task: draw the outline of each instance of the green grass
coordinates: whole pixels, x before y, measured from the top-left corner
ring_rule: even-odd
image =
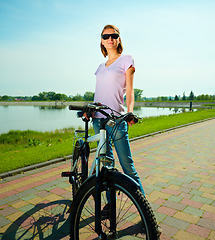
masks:
[[[205,104],[201,106],[215,107],[215,104]]]
[[[0,157],[1,161],[0,168],[0,173],[9,171],[31,165],[43,162],[52,159],[65,156],[71,154],[73,142],[74,132],[74,128],[69,129],[57,130],[53,132],[40,132],[28,130],[26,131],[10,131],[6,134],[0,134]]]
[[[53,132],[40,132],[28,130],[29,131],[10,131],[9,133],[0,135],[0,157],[1,161],[0,168],[0,173],[1,173],[16,169],[34,164],[44,162],[56,158],[65,156],[71,154],[72,150],[73,141],[74,133],[74,129],[69,129],[57,130]],[[204,110],[199,110],[195,112],[190,112],[170,115],[168,116],[151,117],[142,119],[140,122],[130,128],[129,129],[129,137],[132,138],[146,134],[162,130],[181,125],[213,117],[215,117],[215,109],[206,109]],[[90,146],[93,148],[97,145],[94,143]],[[91,135],[93,131],[91,128]]]
[[[132,126],[133,127],[129,129],[129,137],[132,138],[150,133],[155,132],[174,127],[190,123],[195,122],[213,117],[215,117],[215,109],[200,109],[200,110],[193,112],[188,112],[176,114],[174,114],[166,116],[162,116],[154,117],[144,118],[138,123]]]

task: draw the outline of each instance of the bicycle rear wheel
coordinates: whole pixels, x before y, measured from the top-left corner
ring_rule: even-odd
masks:
[[[117,175],[113,173],[108,174],[108,181],[103,183],[101,194],[102,202],[101,210],[107,202],[106,193],[110,182],[113,189],[114,187],[116,194],[116,225],[117,235],[114,239],[155,239],[159,239],[159,235],[157,223],[152,210],[147,200],[140,191],[138,187],[125,180],[125,178],[120,178],[119,172]],[[85,239],[99,239],[99,237],[95,231],[95,203],[93,195],[95,195],[95,178],[91,178],[87,183],[81,186],[73,202],[73,206],[71,214],[70,239],[78,240]],[[110,221],[108,218],[101,221],[102,230],[106,235],[105,239],[113,239],[113,237],[110,231]]]
[[[85,143],[82,139],[78,139],[75,144],[72,161],[72,167],[74,167],[73,173],[72,188],[73,199],[78,189],[86,178],[87,178],[88,174],[88,165],[89,149],[89,145]],[[86,150],[87,147],[87,152]]]

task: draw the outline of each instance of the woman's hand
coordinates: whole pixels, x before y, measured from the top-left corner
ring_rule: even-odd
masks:
[[[82,115],[88,120],[89,120],[89,118],[86,112]]]
[[[135,124],[136,124],[133,119],[129,122],[128,121],[128,125],[131,126]]]

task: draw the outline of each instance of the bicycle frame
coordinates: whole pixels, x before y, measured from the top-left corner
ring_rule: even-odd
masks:
[[[82,144],[96,142],[98,142],[98,144],[95,156],[91,167],[90,172],[88,177],[92,176],[94,172],[95,169],[96,171],[96,178],[95,185],[96,189],[95,200],[95,230],[99,236],[102,236],[103,232],[102,233],[101,220],[101,193],[100,195],[101,189],[101,183],[103,180],[104,175],[107,170],[104,166],[100,172],[100,162],[101,158],[105,158],[106,156],[107,151],[106,136],[106,130],[105,128],[106,122],[104,122],[100,129],[100,133],[96,134],[92,136],[88,136],[88,122],[86,119],[85,124],[85,143]],[[111,213],[112,211],[111,218],[111,222],[110,220],[111,225],[110,228],[114,234],[116,231],[116,194],[114,190],[110,187],[110,193]],[[88,159],[86,159],[87,154],[86,156],[85,154],[85,166],[88,170]],[[75,163],[71,171],[75,170],[76,163]],[[83,166],[83,161],[82,164]]]
[[[82,143],[84,144],[86,143],[99,142],[93,162],[92,166],[89,173],[89,176],[92,176],[94,172],[94,169],[96,169],[96,176],[98,176],[100,169],[100,162],[96,161],[96,159],[99,159],[99,156],[105,156],[107,151],[106,144],[106,130],[104,129],[100,129],[100,133],[96,134],[92,136],[88,136],[88,122],[85,122],[85,143]],[[77,162],[77,160],[71,168],[71,172],[73,172],[76,167]],[[87,166],[88,164],[88,159],[85,159],[85,163]],[[85,154],[85,158],[86,158],[87,154]]]

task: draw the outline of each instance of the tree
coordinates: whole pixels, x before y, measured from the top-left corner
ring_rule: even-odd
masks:
[[[183,95],[182,100],[185,101],[186,99],[185,92],[183,92]]]
[[[3,96],[2,97],[2,101],[7,101],[11,98],[9,96],[5,95]]]
[[[39,95],[39,100],[42,101],[46,101],[47,99],[47,92],[42,92],[41,94],[41,92],[37,95]]]
[[[56,94],[55,95],[53,100],[57,101],[58,100],[63,100],[63,94],[58,93]]]
[[[73,96],[72,99],[74,101],[82,101],[83,99],[83,98],[80,94],[76,94],[76,96]]]
[[[135,101],[141,101],[142,97],[143,90],[139,89],[134,89],[134,95]]]
[[[34,101],[39,101],[40,100],[39,96],[34,95],[31,100]]]
[[[163,101],[167,101],[168,99],[168,97],[162,96],[161,99]]]
[[[173,100],[178,101],[179,99],[177,95],[176,95],[175,94],[175,99]]]
[[[194,94],[191,90],[189,97],[189,100],[193,100],[194,98]]]
[[[93,101],[94,99],[94,93],[92,92],[85,92],[84,97],[83,95],[83,100],[86,101]]]
[[[56,93],[52,91],[50,92],[49,92],[46,94],[48,99],[48,100],[53,101],[55,100]]]

